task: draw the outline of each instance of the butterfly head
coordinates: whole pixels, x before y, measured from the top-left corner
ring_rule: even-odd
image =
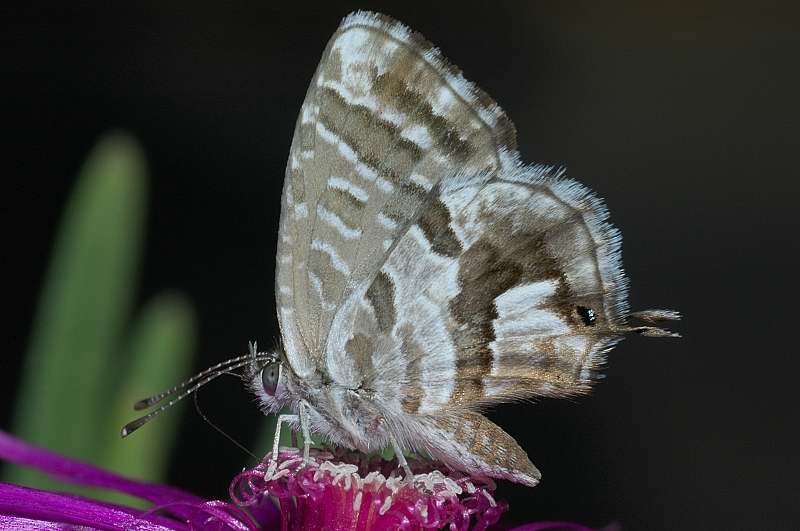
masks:
[[[250,389],[258,398],[263,411],[268,414],[280,410],[289,399],[287,386],[288,382],[287,368],[282,351],[279,347],[275,352],[254,352],[254,345],[251,345],[251,351],[253,361],[244,376],[245,381]]]

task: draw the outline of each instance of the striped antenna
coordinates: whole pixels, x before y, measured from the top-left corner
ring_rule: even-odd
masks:
[[[226,360],[206,369],[183,382],[169,389],[136,402],[133,407],[134,410],[143,410],[157,404],[169,396],[179,392],[199,380],[210,374],[223,370],[229,369],[233,366],[245,360],[250,361],[260,359],[265,359],[268,355],[264,353],[257,354],[251,353]]]
[[[204,370],[172,388],[137,402],[134,406],[134,410],[142,410],[159,403],[167,398],[172,397],[169,401],[143,416],[125,425],[120,433],[123,439],[165,411],[178,402],[197,391],[198,389],[222,375],[229,374],[229,371],[244,367],[254,362],[267,362],[276,360],[275,355],[264,352],[257,352],[256,345],[253,341],[250,345],[250,354],[229,359]]]

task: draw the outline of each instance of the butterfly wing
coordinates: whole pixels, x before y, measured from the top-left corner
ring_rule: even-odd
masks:
[[[357,13],[345,19],[326,49],[300,113],[288,165],[278,259],[278,302],[287,353],[306,352],[307,370],[321,370],[342,386],[399,390],[408,413],[429,413],[445,407],[461,407],[535,395],[565,395],[585,391],[605,352],[619,337],[626,311],[624,278],[619,261],[619,235],[606,222],[606,208],[588,190],[547,167],[519,165],[514,146],[514,128],[501,109],[485,94],[461,77],[431,45],[398,23],[381,16]]]
[[[604,354],[622,335],[626,313],[625,280],[619,262],[619,235],[605,221],[605,210],[601,202],[576,182],[564,179],[550,169],[535,166],[500,172],[484,182],[469,175],[443,181],[436,206],[449,221],[446,228],[428,237],[419,223],[403,236],[379,273],[379,281],[391,286],[392,299],[379,302],[396,308],[397,320],[390,336],[395,338],[395,349],[406,363],[403,409],[411,413],[433,413],[443,408],[474,408],[484,404],[534,396],[564,396],[585,392],[604,360]],[[451,255],[436,250],[442,240],[450,239],[454,235]]]
[[[334,325],[334,319],[343,313],[342,306],[352,303],[354,293],[364,294],[371,283],[375,295],[382,287],[374,278],[401,238],[419,219],[426,207],[434,201],[440,181],[454,172],[491,175],[515,163],[514,128],[502,111],[484,93],[463,79],[426,41],[403,26],[380,15],[356,13],[346,18],[328,44],[301,108],[290,153],[283,194],[276,277],[277,306],[287,356],[296,374],[303,375],[326,367],[325,353],[342,339],[331,334],[350,336],[347,323]],[[378,308],[375,317],[381,327],[376,332],[386,333],[394,307]],[[429,218],[429,230],[434,231],[440,220]]]
[[[346,18],[328,45],[307,94],[296,127],[285,183],[278,255],[277,291],[279,314],[288,361],[299,378],[315,374],[329,391],[314,388],[319,428],[340,443],[368,450],[392,437],[406,447],[425,450],[457,468],[534,485],[540,475],[514,440],[478,412],[486,404],[536,396],[564,396],[586,392],[608,349],[627,331],[626,281],[620,264],[618,232],[607,223],[605,205],[585,188],[550,167],[520,165],[515,149],[514,128],[504,113],[484,92],[467,81],[425,39],[381,14],[356,13]]]

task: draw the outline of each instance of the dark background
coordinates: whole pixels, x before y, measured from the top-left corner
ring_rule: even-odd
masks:
[[[290,3],[283,8],[264,1],[234,3],[162,2],[62,4],[2,8],[0,109],[6,136],[2,143],[5,283],[0,427],[8,427],[21,360],[61,209],[84,157],[100,134],[117,126],[131,131],[145,147],[151,171],[151,201],[140,300],[171,287],[185,292],[197,306],[200,324],[198,369],[241,352],[250,338],[267,342],[275,337],[273,272],[280,189],[296,114],[324,45],[343,15],[358,7],[384,11],[423,33],[504,107],[517,126],[520,152],[526,161],[557,163],[608,200],[613,220],[624,234],[624,262],[631,279],[632,308],[666,307],[683,311],[682,340],[627,339],[612,353],[606,379],[589,398],[500,407],[491,416],[519,440],[545,475],[535,490],[503,483],[499,495],[511,501],[510,521],[564,518],[598,526],[617,520],[627,529],[791,529],[800,525],[797,438],[799,355],[797,346],[798,212],[798,11],[764,3],[697,2],[691,7],[633,7],[620,3],[456,2]],[[191,413],[185,417],[171,469],[172,483],[208,496],[221,497],[246,457]],[[233,379],[206,387],[200,398],[207,415],[236,438],[250,443],[263,420],[247,395]]]

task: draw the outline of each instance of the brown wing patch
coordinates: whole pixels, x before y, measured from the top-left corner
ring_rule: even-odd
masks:
[[[394,285],[390,277],[385,272],[381,271],[375,278],[366,293],[366,297],[372,307],[375,314],[379,329],[382,333],[389,333],[396,322],[394,295]]]
[[[462,139],[454,126],[444,116],[435,113],[429,101],[419,93],[408,86],[400,76],[388,72],[377,77],[375,81],[375,87],[378,93],[391,94],[393,101],[399,110],[409,114],[414,122],[424,124],[427,128],[438,147],[457,161],[462,163],[469,159],[476,151],[476,147],[466,140]]]
[[[374,111],[362,105],[351,104],[345,101],[343,97],[333,90],[322,87],[319,92],[320,106],[320,120],[322,124],[346,142],[365,164],[373,168],[392,182],[401,183],[403,178],[420,159],[422,155],[420,148],[412,142],[401,137],[397,126],[380,118]],[[392,148],[387,153],[387,146]]]
[[[428,354],[423,346],[419,345],[415,337],[415,328],[409,324],[404,324],[399,330],[402,340],[401,351],[406,360],[405,377],[403,380],[403,392],[401,400],[401,405],[404,411],[408,413],[415,413],[419,410],[423,394],[422,383],[422,360]]]
[[[541,474],[515,440],[498,426],[479,413],[467,412],[459,412],[434,418],[433,423],[443,432],[438,441],[434,439],[432,452],[438,458],[446,462],[458,459],[462,468],[465,464],[469,472],[479,475],[507,479],[534,487],[541,478]]]
[[[451,222],[450,212],[441,200],[437,199],[424,211],[417,222],[424,233],[433,251],[442,255],[455,258],[460,255],[462,251],[462,247],[450,224]]]

